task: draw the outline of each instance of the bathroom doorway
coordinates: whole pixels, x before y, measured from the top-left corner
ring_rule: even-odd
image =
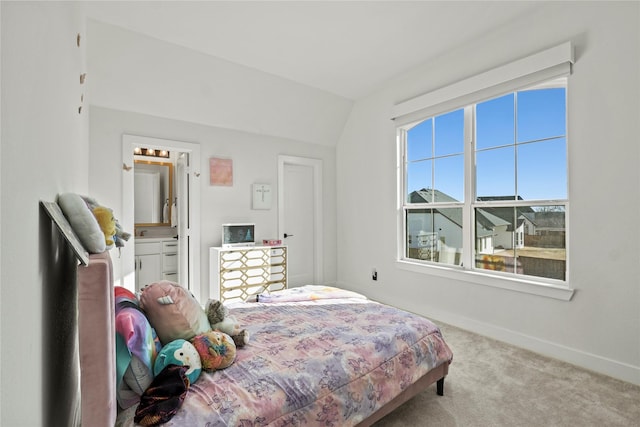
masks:
[[[146,148],[171,153],[167,159],[173,166],[173,191],[171,200],[164,201],[169,203],[167,222],[161,226],[169,227],[170,233],[177,235],[178,249],[178,280],[181,285],[188,289],[197,297],[202,298],[200,283],[200,201],[199,197],[200,179],[200,145],[193,143],[131,135],[123,135],[123,179],[122,183],[123,207],[122,226],[139,234],[159,232],[161,228],[143,227],[136,227],[134,218],[135,194],[134,187],[135,177],[134,149]],[[139,260],[134,251],[135,245],[126,245],[132,249],[121,252],[122,273],[121,284],[131,290],[137,290],[136,272],[139,265]],[[133,237],[135,244],[135,238],[142,242],[141,235]],[[168,233],[166,238],[171,238]]]

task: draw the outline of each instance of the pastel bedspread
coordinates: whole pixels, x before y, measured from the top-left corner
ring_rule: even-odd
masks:
[[[434,367],[451,362],[452,354],[435,325],[425,318],[368,300],[354,298],[347,300],[331,299],[309,302],[271,303],[248,303],[235,305],[229,312],[252,334],[248,346],[238,350],[236,362],[227,369],[203,375],[190,387],[182,407],[166,426],[278,426],[293,425],[352,426],[366,418]],[[120,414],[119,425],[133,425],[131,411]]]

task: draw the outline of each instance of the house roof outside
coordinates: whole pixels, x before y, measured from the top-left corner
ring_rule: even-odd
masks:
[[[507,226],[507,230],[511,227],[511,223],[486,209],[477,210],[476,218],[481,227],[476,229],[476,233],[477,237],[484,237],[492,234],[495,227],[500,226]],[[423,188],[421,190],[413,191],[409,196],[410,203],[444,203],[457,202],[459,201],[437,189]],[[462,209],[434,209],[439,213],[460,227],[462,227]]]
[[[514,231],[513,222],[513,210],[496,207],[484,207],[476,211],[476,220],[483,228],[476,230],[477,237],[483,237],[491,234],[494,228],[500,226],[507,226],[507,231]],[[546,211],[536,212],[530,207],[519,207],[520,216],[525,218],[540,229],[565,229],[565,212]],[[446,203],[457,202],[459,201],[437,189],[424,188],[411,192],[409,196],[410,203]],[[435,209],[442,215],[457,225],[462,227],[462,211],[459,209]],[[477,198],[480,201],[497,201],[524,200],[519,196],[482,196]]]
[[[434,189],[422,188],[421,190],[413,191],[409,196],[410,203],[440,203],[457,202],[459,201],[446,194],[438,190]],[[443,209],[437,211],[442,215],[460,227],[462,227],[462,213],[461,209]]]

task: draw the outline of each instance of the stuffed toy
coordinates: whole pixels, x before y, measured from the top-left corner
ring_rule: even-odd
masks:
[[[218,300],[211,299],[206,303],[205,311],[211,327],[211,329],[220,331],[230,336],[238,348],[245,346],[249,340],[249,332],[246,330],[241,328],[234,316],[228,316],[228,309]]]
[[[220,331],[208,331],[195,337],[190,341],[197,351],[200,357],[203,370],[210,372],[228,367],[235,361],[236,353],[236,345],[230,336]]]
[[[151,325],[156,332],[158,337],[163,345],[167,345],[172,341],[179,339],[189,340],[196,336],[212,329],[203,308],[192,293],[177,283],[165,280],[161,280],[148,285],[141,290],[139,299],[141,308],[145,313]]]
[[[131,236],[131,234],[123,230],[117,219],[115,224],[116,228],[116,232],[114,238],[116,247],[120,248],[124,246],[124,242],[129,240]]]
[[[177,339],[164,346],[156,358],[154,366],[154,375],[158,375],[163,369],[169,365],[188,366],[189,368],[185,374],[192,385],[198,378],[202,369],[200,356],[195,348],[190,342],[183,339]]]
[[[105,207],[101,206],[96,206],[92,211],[98,222],[103,233],[105,237],[106,249],[108,250],[114,248],[114,237],[116,233],[116,221],[111,210]]]
[[[124,231],[121,226],[117,218],[114,218],[115,222],[115,234],[113,235],[113,239],[116,247],[120,248],[124,246],[124,242],[128,241],[131,237],[131,233]],[[91,211],[92,211],[96,208],[101,206],[96,199],[86,196],[82,196],[83,199]]]

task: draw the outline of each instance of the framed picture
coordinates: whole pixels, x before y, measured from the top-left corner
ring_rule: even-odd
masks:
[[[271,209],[272,193],[271,189],[271,185],[267,184],[252,184],[252,194],[253,204],[252,206],[254,210],[266,210]]]
[[[210,185],[215,186],[233,186],[233,164],[232,159],[224,158],[219,158],[212,157],[210,160]]]

